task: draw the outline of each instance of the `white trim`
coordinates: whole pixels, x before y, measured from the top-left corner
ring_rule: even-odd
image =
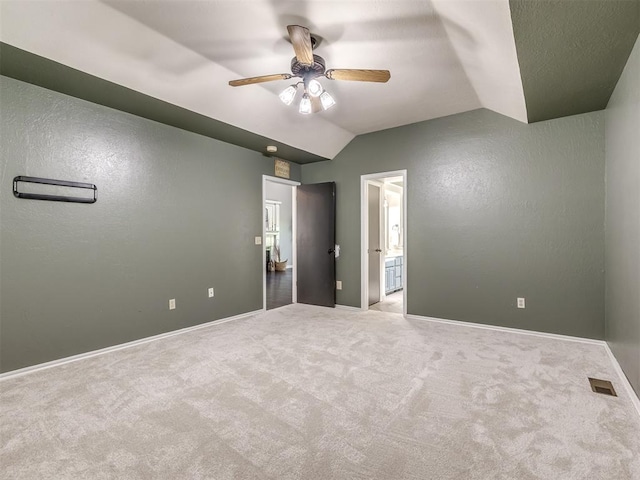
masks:
[[[364,311],[368,310],[368,257],[367,253],[368,245],[368,194],[366,186],[369,181],[382,179],[389,177],[402,177],[403,181],[403,286],[403,314],[407,315],[407,276],[408,264],[407,259],[408,249],[407,200],[407,169],[400,170],[361,175],[360,191],[361,207],[360,213],[361,217],[361,309],[359,310]],[[384,275],[381,275],[381,282],[384,281]]]
[[[124,343],[63,358],[44,363],[26,367],[0,374],[0,381],[51,368],[97,356],[129,348],[159,340],[209,327],[252,316],[264,312],[264,308],[221,319],[215,320],[201,324],[172,331]]]
[[[297,303],[297,250],[296,246],[297,228],[296,219],[297,215],[296,192],[295,188],[292,188],[292,258],[292,266],[293,270],[292,275],[292,302]],[[266,207],[266,182],[278,183],[294,187],[301,185],[301,182],[289,180],[278,177],[267,175],[262,175],[262,213]],[[262,249],[262,258],[263,296],[263,310],[266,310],[266,251],[264,246],[266,235],[264,217],[261,213]]]
[[[407,288],[408,284],[407,279],[408,263],[407,258],[408,246],[408,230],[409,226],[407,221],[408,217],[407,211],[408,205],[408,178],[407,171],[403,169],[403,267],[402,271],[403,287],[403,315],[407,315]]]
[[[297,188],[297,184],[291,189],[292,199],[292,263],[291,268],[293,269],[292,274],[292,302],[293,304],[297,303]],[[298,182],[298,186],[302,183]],[[265,310],[266,308],[266,302],[265,304]]]
[[[349,306],[347,305],[335,304],[335,308],[341,310],[345,310],[349,311],[358,312],[362,311],[362,309],[358,307]]]
[[[379,187],[378,217],[379,227],[378,231],[379,235],[378,241],[380,248],[385,254],[387,250],[385,238],[387,237],[387,232],[385,229],[384,203],[386,192],[384,182]],[[385,285],[385,262],[386,256],[384,254],[380,255],[379,268],[379,297],[381,301],[386,298]],[[379,183],[371,181],[372,184]]]
[[[607,342],[604,342],[605,349],[610,358],[615,370],[619,377],[638,414],[640,416],[640,399],[636,393],[624,372],[621,367],[618,361],[610,348]]]
[[[410,314],[405,314],[404,317],[409,319],[467,327],[518,334],[554,339],[601,346],[606,345],[605,340],[600,340],[550,333],[506,327],[469,322],[422,316]]]
[[[262,177],[264,182],[264,180],[270,181],[275,183],[279,183],[291,186],[296,186],[301,185],[301,182],[282,178],[274,176],[267,175],[263,175]]]

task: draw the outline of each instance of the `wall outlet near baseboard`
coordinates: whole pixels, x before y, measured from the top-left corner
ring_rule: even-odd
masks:
[[[342,281],[338,280],[336,282],[336,290],[342,290]]]
[[[169,302],[169,308],[170,310],[174,310],[176,307],[176,300],[174,299],[170,299]]]
[[[525,307],[525,298],[523,297],[518,297],[517,300],[517,308],[522,309],[526,308]]]
[[[214,297],[214,289],[215,288],[211,287],[209,288],[208,289],[208,297],[210,298]]]

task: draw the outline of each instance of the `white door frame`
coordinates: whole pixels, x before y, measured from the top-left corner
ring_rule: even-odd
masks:
[[[262,255],[263,299],[263,308],[266,312],[266,251],[264,246],[266,237],[266,228],[264,218],[264,211],[266,207],[266,182],[278,183],[294,187],[300,185],[301,182],[289,180],[277,177],[266,175],[262,175],[262,212],[261,216],[262,230]],[[297,230],[296,219],[297,215],[296,194],[296,189],[292,187],[292,255],[293,259],[292,284],[292,303],[297,303],[297,240],[296,242]]]
[[[360,187],[361,191],[361,310],[365,311],[368,310],[368,286],[369,282],[368,253],[368,192],[367,185],[369,181],[377,181],[389,177],[396,177],[401,176],[403,179],[403,269],[402,277],[403,285],[403,314],[407,315],[407,271],[408,267],[407,258],[408,247],[407,236],[407,170],[401,170],[382,172],[371,174],[361,175],[361,183]],[[381,283],[384,282],[384,276],[381,276]]]

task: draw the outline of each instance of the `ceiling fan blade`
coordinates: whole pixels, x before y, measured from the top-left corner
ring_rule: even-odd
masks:
[[[288,25],[287,28],[298,62],[305,65],[310,65],[314,64],[312,42],[308,28],[296,25]]]
[[[229,85],[234,87],[247,85],[278,80],[284,80],[292,78],[292,74],[272,74],[274,75],[269,75],[254,77],[245,78],[236,80],[229,81]]]
[[[390,78],[390,72],[387,70],[371,70],[349,69],[330,69],[325,72],[327,78],[334,80],[363,81],[386,83]]]

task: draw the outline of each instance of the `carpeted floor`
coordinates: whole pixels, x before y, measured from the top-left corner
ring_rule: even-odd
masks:
[[[602,346],[407,319],[398,314],[370,311],[361,313],[300,305],[291,305],[248,318],[206,328],[0,382],[1,432],[0,462],[3,479],[366,479],[553,480],[640,479],[640,421]],[[590,392],[587,376],[612,379],[620,397],[608,397]]]

